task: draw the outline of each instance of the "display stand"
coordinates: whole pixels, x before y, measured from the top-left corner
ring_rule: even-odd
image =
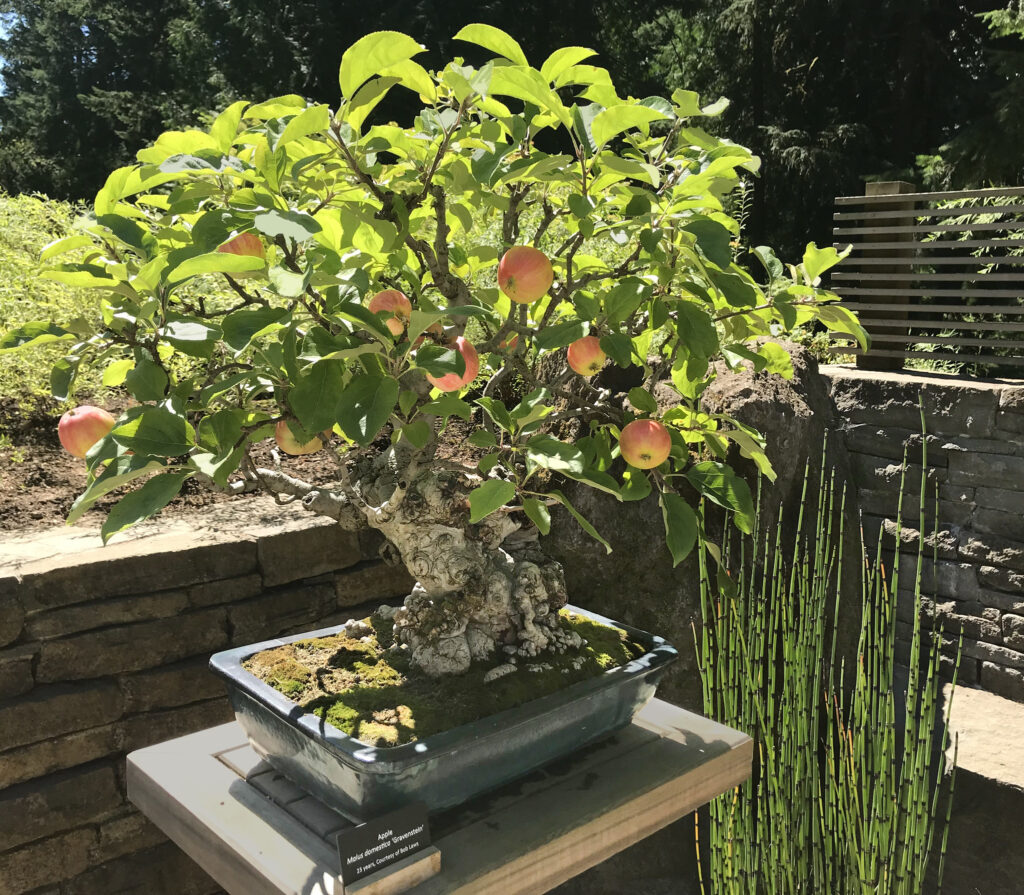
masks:
[[[458,808],[431,815],[433,846],[345,888],[340,881],[335,836],[351,823],[277,774],[253,752],[240,728],[234,722],[130,753],[127,765],[128,797],[231,895],[400,895],[540,895],[657,831],[745,780],[751,771],[752,741],[746,735],[654,698],[628,728],[606,740]]]

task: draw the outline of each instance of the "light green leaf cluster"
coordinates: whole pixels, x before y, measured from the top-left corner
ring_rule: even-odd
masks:
[[[376,32],[357,41],[341,58],[337,109],[289,95],[227,108],[209,128],[167,132],[103,185],[84,233],[46,250],[47,278],[97,291],[99,312],[62,363],[61,387],[69,391],[79,365],[94,364],[141,403],[93,458],[87,504],[105,476],[103,464],[132,448],[132,466],[184,457],[183,475],[202,473],[223,481],[243,459],[247,446],[283,420],[302,441],[328,430],[349,450],[377,450],[385,437],[412,455],[427,449],[453,415],[472,423],[469,443],[487,451],[478,468],[485,477],[502,467],[470,496],[471,525],[510,503],[545,531],[553,501],[601,538],[548,480],[565,476],[628,501],[659,491],[669,549],[679,563],[702,536],[701,511],[680,496],[693,491],[728,510],[742,531],[750,530],[750,493],[728,465],[734,449],[771,474],[761,437],[728,418],[703,412],[700,397],[716,373],[713,360],[791,376],[787,353],[776,342],[789,328],[812,321],[860,337],[856,321],[819,289],[820,276],[840,259],[834,250],[811,247],[789,274],[767,248],[757,252],[771,279],[767,288],[736,262],[739,226],[722,201],[760,162],[747,149],[709,134],[700,121],[723,111],[684,90],[669,97],[623,98],[587,48],[564,47],[533,68],[513,37],[489,25],[468,25],[455,36],[495,57],[478,69],[458,59],[431,73],[415,60],[424,48],[401,32]],[[536,377],[536,362],[585,338],[598,343],[612,365],[635,369],[642,384],[620,397],[583,379],[575,388]],[[553,282],[545,295],[517,305],[494,282],[499,259],[512,245],[533,246],[551,265]],[[618,438],[630,420],[656,418],[671,438],[671,453],[653,469],[622,468]],[[417,94],[424,106],[408,127],[377,119],[377,106],[396,89]],[[6,347],[72,337],[53,325],[34,322],[5,336]],[[177,479],[162,480],[131,505],[140,512],[176,490]],[[525,384],[524,395],[506,405],[492,387],[511,372]],[[679,392],[679,405],[664,412],[653,398],[654,384],[667,378]],[[553,434],[551,416],[582,419],[582,435],[571,442]],[[371,311],[369,300],[380,292],[403,293],[406,308]],[[199,286],[217,278],[228,298],[209,299]],[[117,528],[138,512],[118,514]]]

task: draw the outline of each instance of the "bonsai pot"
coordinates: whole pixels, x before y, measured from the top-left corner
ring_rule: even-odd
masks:
[[[363,822],[416,800],[425,803],[430,812],[460,804],[629,725],[635,713],[652,697],[664,669],[677,655],[675,648],[661,638],[571,606],[573,612],[589,620],[620,628],[648,650],[638,659],[529,702],[407,744],[391,747],[373,747],[354,739],[304,709],[242,667],[242,662],[256,653],[299,640],[336,634],[342,626],[257,643],[214,654],[211,669],[225,680],[235,715],[257,753],[287,778],[355,822]]]

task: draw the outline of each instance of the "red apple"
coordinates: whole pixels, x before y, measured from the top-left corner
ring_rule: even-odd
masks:
[[[427,373],[426,377],[433,386],[444,392],[457,391],[474,380],[479,370],[479,359],[475,346],[460,335],[455,341],[455,346],[463,356],[465,363],[465,373],[461,376],[455,373],[450,373],[437,378]]]
[[[385,322],[390,332],[396,336],[401,335],[404,330],[412,311],[411,301],[401,292],[393,288],[376,293],[369,301],[368,308],[372,313],[392,312],[392,316],[388,318]]]
[[[601,369],[606,359],[606,355],[601,348],[599,338],[595,336],[585,336],[575,341],[569,345],[567,355],[568,363],[571,369],[582,376],[591,376]]]
[[[503,255],[498,267],[498,284],[501,291],[513,301],[522,304],[532,303],[547,293],[553,281],[553,271],[550,261],[544,253],[533,246],[513,246]]]
[[[265,258],[265,250],[262,242],[256,234],[249,232],[245,232],[237,235],[217,248],[217,252]]]
[[[275,429],[275,441],[283,452],[296,456],[314,453],[322,449],[323,443],[319,437],[315,437],[304,443],[299,442],[285,420],[277,422]]]
[[[619,437],[619,443],[621,455],[629,465],[641,469],[648,469],[658,466],[668,458],[672,444],[670,434],[664,425],[656,420],[640,419],[632,421],[623,428]]]
[[[69,453],[78,458],[84,458],[91,447],[110,432],[115,424],[115,418],[103,408],[87,405],[82,405],[63,414],[58,424],[58,433],[61,444]]]

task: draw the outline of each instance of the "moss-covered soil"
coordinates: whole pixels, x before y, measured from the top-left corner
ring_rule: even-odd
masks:
[[[564,610],[560,614],[561,623],[577,632],[586,642],[580,652],[561,655],[543,655],[528,662],[520,660],[516,670],[486,684],[483,676],[502,661],[480,664],[463,675],[436,680],[414,672],[402,652],[388,651],[391,644],[390,624],[372,617],[365,622],[374,626],[374,633],[358,639],[343,634],[302,641],[258,653],[242,664],[249,671],[309,711],[362,742],[379,747],[405,744],[527,702],[628,662],[644,653],[644,647],[630,640],[624,630],[599,624]]]

